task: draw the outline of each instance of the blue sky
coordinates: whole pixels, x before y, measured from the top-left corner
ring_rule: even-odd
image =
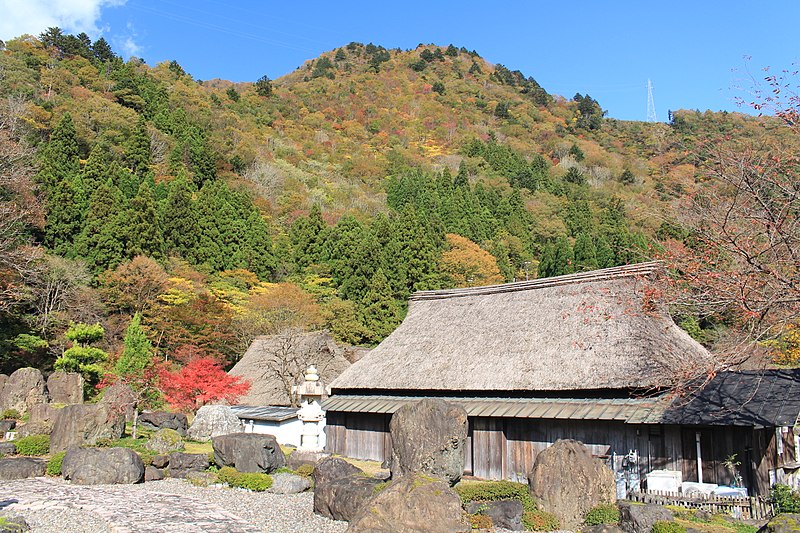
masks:
[[[658,118],[665,121],[668,109],[737,110],[734,97],[746,97],[751,78],[761,78],[763,67],[788,68],[800,60],[800,35],[791,27],[800,12],[800,2],[775,0],[768,3],[735,1],[587,1],[555,2],[527,1],[439,2],[410,0],[394,2],[245,1],[197,0],[0,0],[0,12],[10,14],[0,22],[0,40],[26,33],[38,34],[51,24],[72,32],[85,31],[95,38],[102,34],[122,56],[137,55],[151,64],[174,59],[197,79],[223,78],[238,81],[253,81],[265,74],[274,79],[289,72],[320,53],[355,41],[405,49],[421,43],[454,44],[476,50],[486,59],[532,76],[549,92],[570,98],[577,92],[591,95],[616,119],[645,120],[647,113],[647,79],[652,80]]]

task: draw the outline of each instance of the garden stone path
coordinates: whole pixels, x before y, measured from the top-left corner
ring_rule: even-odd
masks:
[[[93,512],[109,523],[112,533],[154,533],[158,532],[203,533],[253,533],[261,531],[247,522],[215,505],[187,496],[144,491],[138,492],[130,491],[121,486],[106,485],[100,486],[87,486],[71,485],[45,478],[0,482],[0,507],[10,510],[75,508]]]

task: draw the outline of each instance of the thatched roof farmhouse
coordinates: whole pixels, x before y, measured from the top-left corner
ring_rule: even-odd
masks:
[[[730,474],[721,463],[734,452],[752,459],[742,475],[752,492],[768,490],[770,476],[776,477],[783,464],[794,459],[777,440],[775,428],[793,415],[761,425],[683,424],[668,392],[676,384],[713,369],[713,356],[673,322],[665,307],[654,298],[653,281],[664,272],[661,264],[653,262],[564,276],[485,287],[417,292],[410,298],[408,315],[395,332],[331,383],[332,396],[322,405],[327,411],[328,451],[358,458],[385,460],[392,451],[387,426],[392,413],[405,403],[425,397],[441,397],[465,406],[470,424],[466,472],[482,478],[523,478],[539,452],[560,438],[574,438],[585,442],[596,456],[604,458],[614,470],[636,468],[632,489],[638,488],[652,470],[665,469],[681,472],[684,481],[732,483]],[[786,407],[797,419],[800,404]],[[638,462],[625,458],[634,451]]]

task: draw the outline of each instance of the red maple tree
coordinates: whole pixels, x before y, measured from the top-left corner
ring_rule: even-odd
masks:
[[[161,387],[166,401],[175,409],[183,411],[194,410],[210,402],[221,401],[231,404],[236,403],[240,397],[248,392],[251,386],[250,382],[239,377],[228,375],[215,360],[208,358],[198,358],[190,361],[184,366],[174,372],[164,369],[160,373]]]

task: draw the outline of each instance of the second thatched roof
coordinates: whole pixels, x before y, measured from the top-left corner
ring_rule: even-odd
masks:
[[[648,295],[652,279],[662,271],[660,263],[643,263],[573,275],[487,287],[421,292],[412,295],[407,316],[399,328],[362,359],[350,367],[331,383],[333,393],[384,391],[559,391],[656,388],[668,386],[674,379],[708,367],[712,363],[710,354],[672,321],[664,309],[650,301]]]

